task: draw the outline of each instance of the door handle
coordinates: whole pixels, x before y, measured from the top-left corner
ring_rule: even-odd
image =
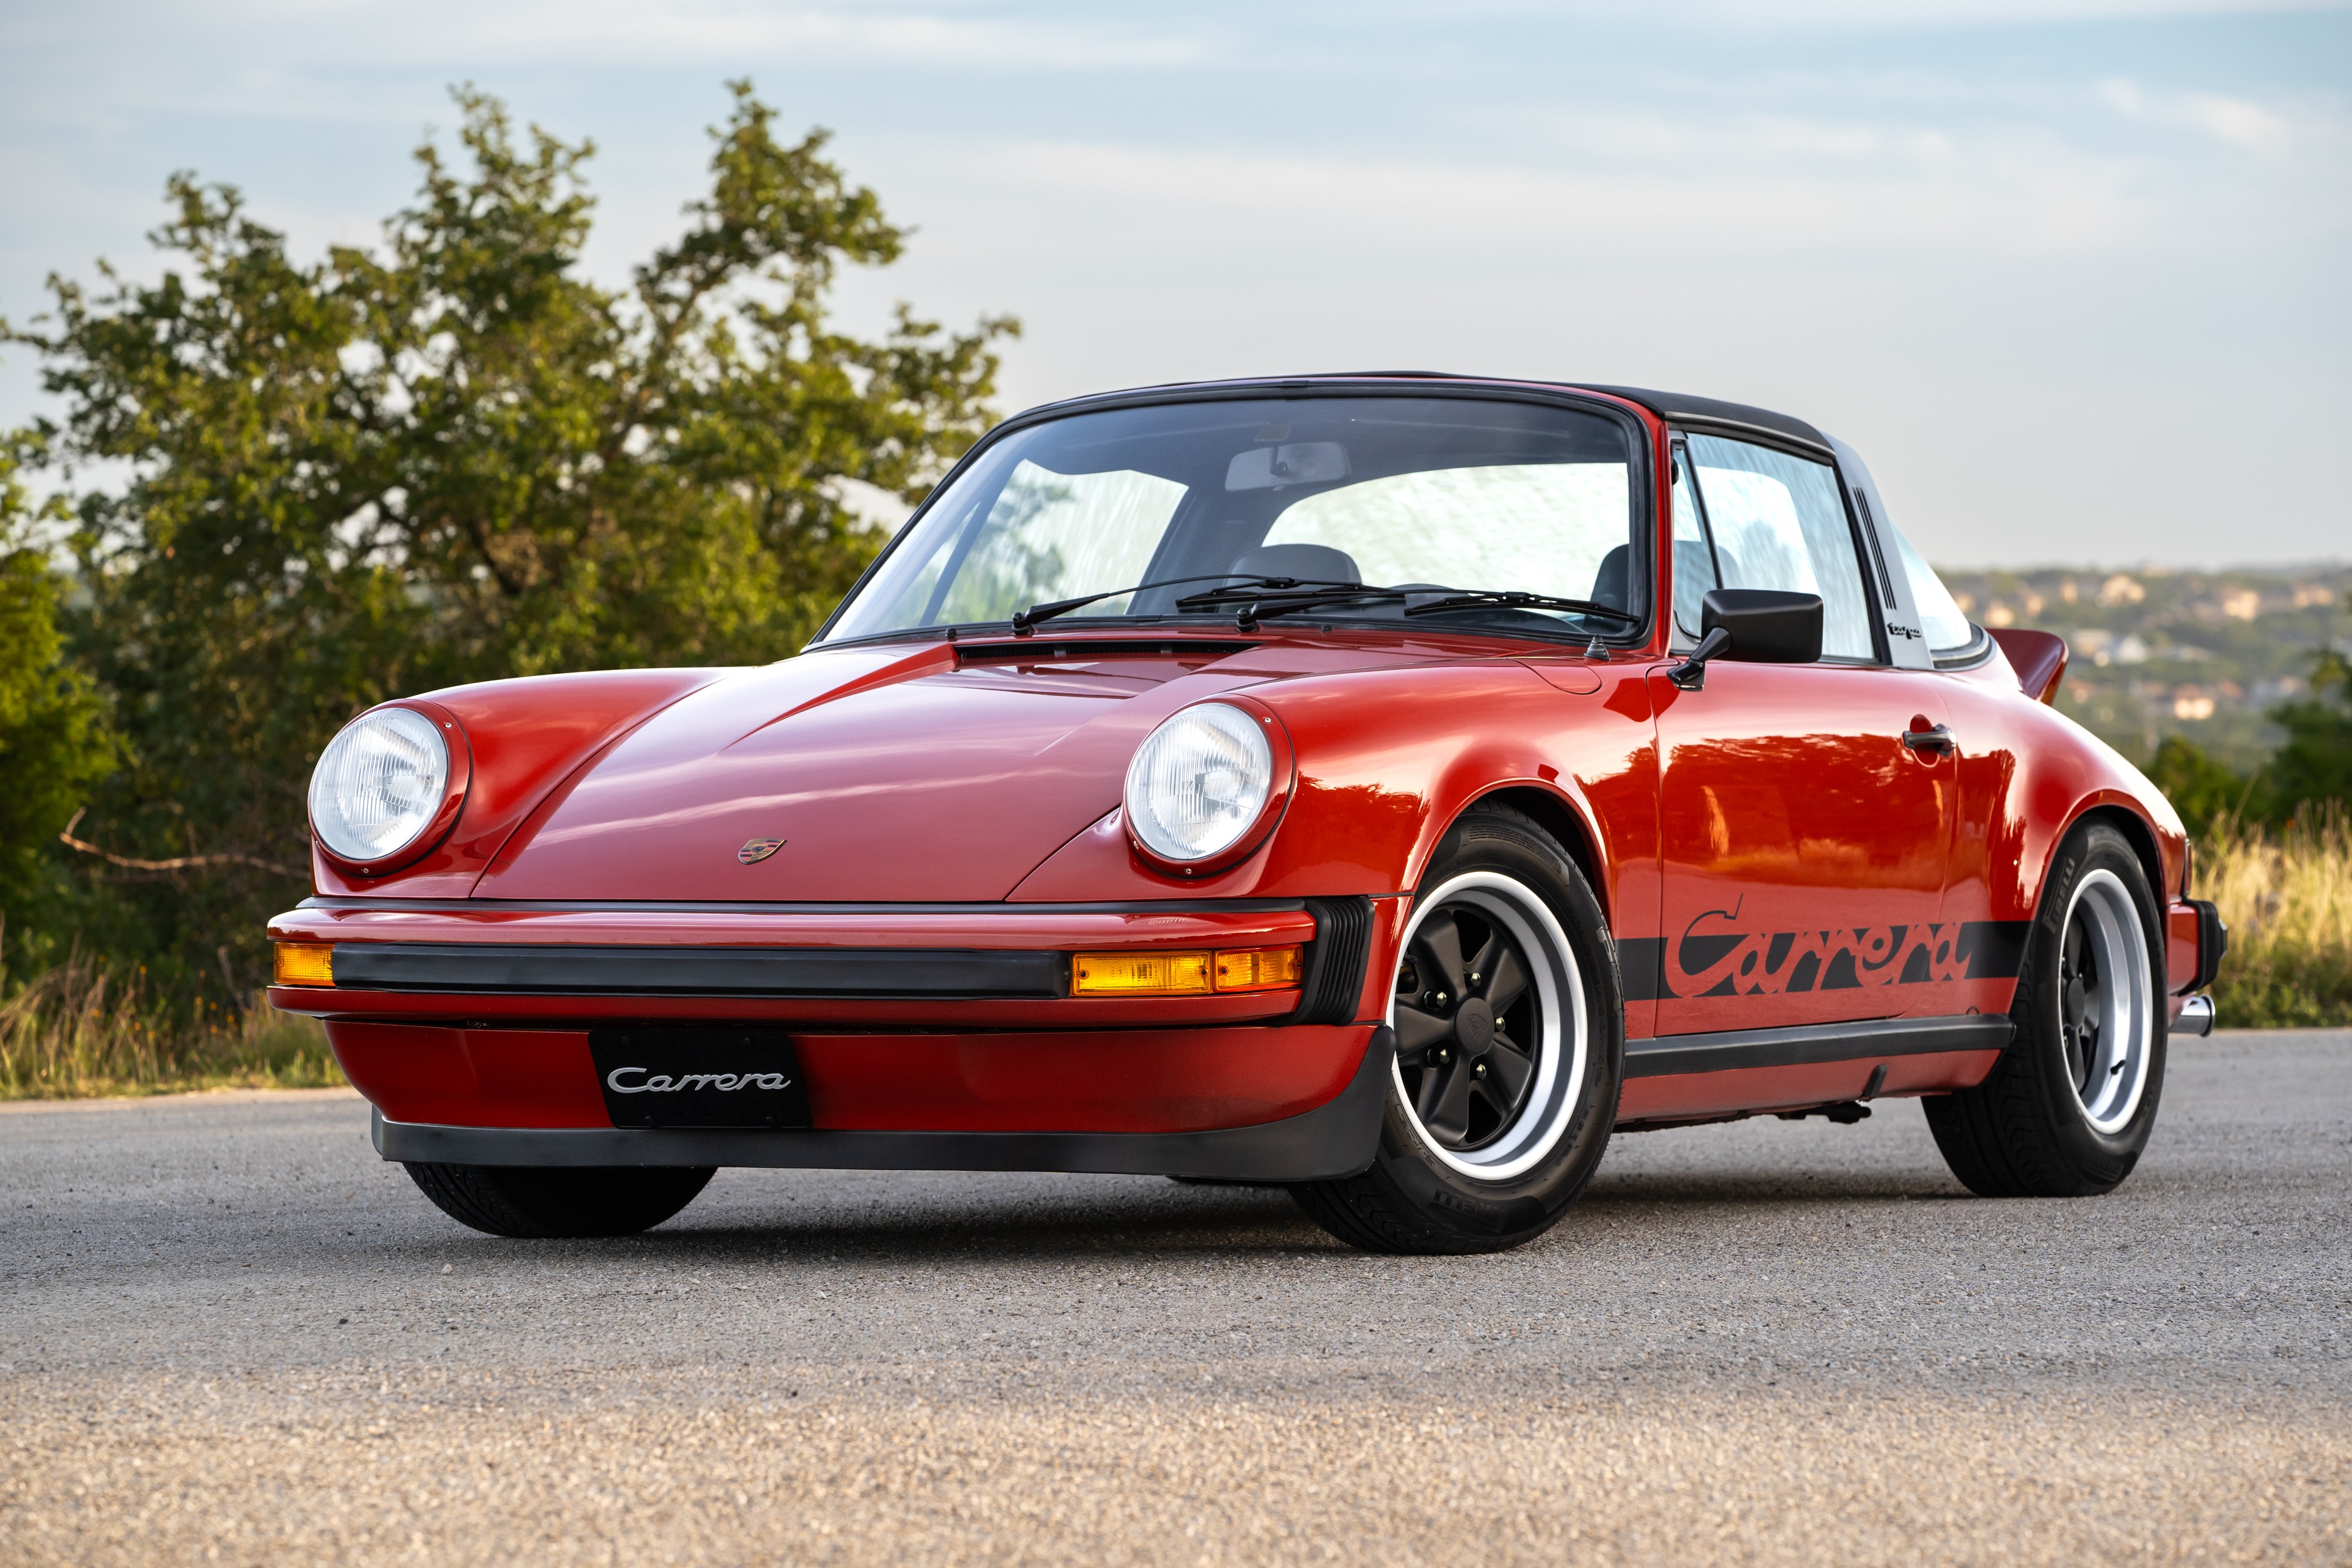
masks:
[[[1948,755],[1956,754],[1958,748],[1956,738],[1948,726],[1937,724],[1926,730],[1906,730],[1901,738],[1904,746],[1915,751],[1931,751]]]

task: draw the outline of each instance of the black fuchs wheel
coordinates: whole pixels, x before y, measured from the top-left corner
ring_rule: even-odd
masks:
[[[688,1206],[716,1173],[708,1167],[527,1167],[407,1162],[404,1166],[418,1187],[445,1213],[470,1228],[494,1235],[516,1239],[601,1238],[635,1234],[664,1222]]]
[[[1389,1015],[1398,1049],[1377,1156],[1362,1175],[1291,1187],[1305,1212],[1342,1241],[1378,1252],[1452,1254],[1504,1250],[1539,1236],[1559,1219],[1597,1168],[1613,1126],[1624,1060],[1622,989],[1613,945],[1598,903],[1580,870],[1532,819],[1507,808],[1483,805],[1467,811],[1441,841],[1415,896]]]
[[[2079,1197],[2110,1192],[2131,1172],[2149,1139],[2162,1087],[2167,1040],[2158,910],[2138,858],[2116,829],[2094,821],[2069,835],[2053,865],[2026,946],[2011,1013],[2015,1034],[1991,1074],[1977,1088],[1924,1100],[1927,1123],[1953,1174],[1973,1192],[1985,1197]]]

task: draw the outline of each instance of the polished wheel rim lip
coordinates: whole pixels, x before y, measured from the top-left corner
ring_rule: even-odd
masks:
[[[1547,1158],[1574,1119],[1587,1068],[1588,1019],[1580,970],[1565,933],[1545,902],[1524,884],[1498,873],[1479,872],[1454,878],[1421,900],[1400,942],[1400,964],[1428,915],[1451,904],[1466,904],[1502,925],[1528,958],[1539,1023],[1537,1075],[1515,1118],[1502,1132],[1476,1149],[1458,1151],[1445,1147],[1423,1124],[1405,1089],[1401,1061],[1391,1061],[1391,1080],[1406,1120],[1425,1150],[1441,1164],[1464,1176],[1485,1181],[1505,1181],[1523,1175]],[[1386,1019],[1392,1030],[1397,1021],[1393,983]]]
[[[2125,883],[2114,873],[2102,869],[2089,872],[2074,889],[2061,936],[2057,1021],[2063,1064],[2081,1112],[2093,1129],[2111,1135],[2131,1122],[2145,1092],[2153,1056],[2155,997],[2147,938],[2137,905]]]

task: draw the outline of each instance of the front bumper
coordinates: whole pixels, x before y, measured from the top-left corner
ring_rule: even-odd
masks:
[[[387,1154],[471,1163],[714,1163],[702,1154],[648,1159],[642,1152],[713,1137],[752,1165],[929,1165],[975,1168],[1169,1169],[1175,1174],[1250,1175],[1183,1164],[1207,1157],[1191,1145],[1087,1144],[1087,1139],[1186,1138],[1287,1124],[1342,1100],[1359,1077],[1386,996],[1368,979],[1392,900],[1205,901],[1066,906],[507,906],[482,901],[314,900],[270,923],[273,939],[332,946],[335,985],[273,987],[273,1005],[320,1018],[346,1073],[383,1116],[384,1149],[496,1145],[525,1152],[499,1157]],[[588,1045],[589,1030],[617,1023],[782,1026],[792,1037],[815,1125],[806,1133],[615,1131]],[[1307,949],[1304,983],[1287,990],[1146,998],[1066,995],[1071,953],[1286,945]],[[1302,1168],[1295,1152],[1223,1155],[1272,1172]],[[595,1138],[515,1143],[507,1134],[596,1134]],[[981,1154],[925,1141],[978,1137]],[[594,1157],[552,1152],[598,1146],[621,1140]],[[1035,1138],[1081,1140],[1057,1153]]]
[[[947,1131],[556,1128],[484,1127],[397,1121],[377,1110],[372,1122],[374,1146],[384,1160],[540,1166],[734,1166],[785,1168],[1037,1171],[1189,1176],[1275,1184],[1343,1177],[1364,1170],[1375,1155],[1394,1051],[1393,1037],[1385,1027],[1370,1030],[1341,1091],[1310,1110],[1254,1125],[1171,1132]]]

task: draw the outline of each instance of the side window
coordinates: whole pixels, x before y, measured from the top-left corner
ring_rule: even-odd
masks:
[[[1876,658],[1872,615],[1854,541],[1832,467],[1747,443],[1692,433],[1685,438],[1722,586],[1802,591],[1820,595],[1824,604],[1822,657],[1869,662]]]
[[[1891,533],[1897,546],[1931,653],[1940,657],[1966,653],[1980,635],[1939,579],[1906,537],[1883,519],[1880,526],[1883,534]]]
[[[1673,446],[1672,497],[1675,622],[1673,646],[1681,651],[1696,645],[1699,636],[1704,596],[1709,590],[1722,585],[1717,581],[1713,552],[1706,536],[1691,477],[1691,461],[1684,443],[1677,438]]]

